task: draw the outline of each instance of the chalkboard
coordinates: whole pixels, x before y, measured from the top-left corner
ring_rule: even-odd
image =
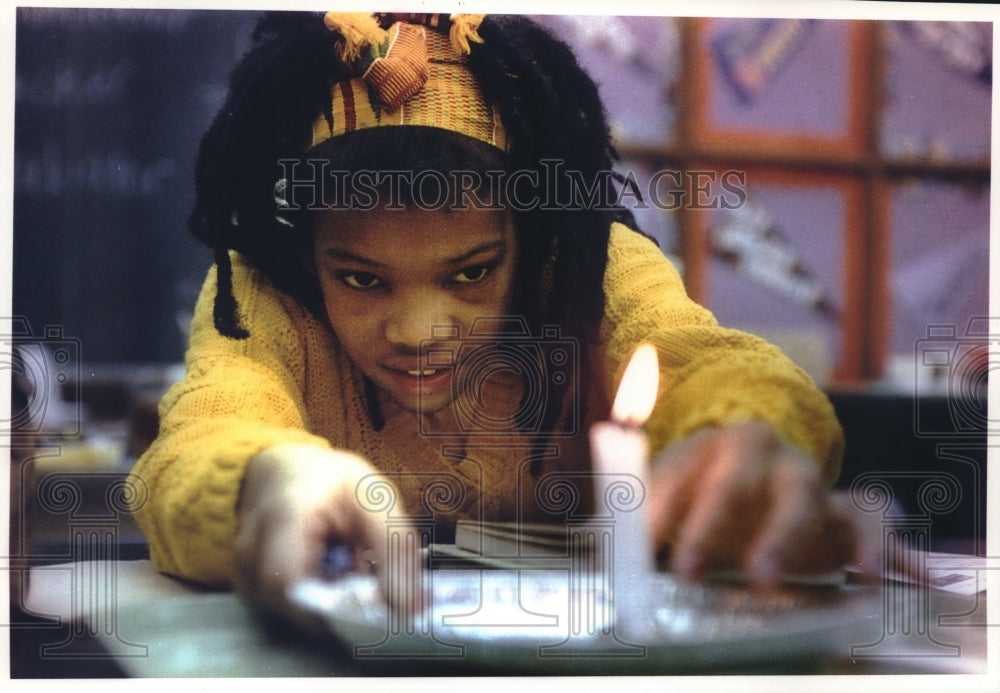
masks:
[[[44,334],[45,325],[61,326],[63,335],[79,340],[82,363],[162,363],[179,361],[184,354],[186,319],[211,260],[211,252],[192,238],[185,225],[193,202],[193,167],[199,141],[224,97],[230,69],[246,47],[258,13],[186,10],[77,9],[22,7],[16,13],[15,170],[13,244],[13,313],[26,318],[35,334]]]

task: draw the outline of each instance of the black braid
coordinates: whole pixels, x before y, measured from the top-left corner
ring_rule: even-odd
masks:
[[[478,75],[485,97],[498,105],[511,146],[512,167],[537,168],[539,160],[556,159],[564,165],[563,176],[557,180],[561,194],[566,195],[571,187],[564,171],[579,171],[584,181],[605,180],[598,200],[607,203],[617,199],[612,177],[600,178],[602,172],[610,173],[616,157],[597,86],[581,68],[571,50],[534,23],[517,16],[487,16],[479,30],[485,42],[474,45],[469,65]],[[634,227],[630,214],[604,204],[596,207],[528,213],[521,222],[526,228],[520,237],[522,266],[514,302],[526,313],[538,304],[539,286],[522,279],[538,275],[546,244],[554,243],[557,256],[549,294],[542,313],[535,316],[542,324],[557,324],[581,345],[581,377],[571,385],[584,403],[591,388],[600,392],[604,384],[598,362],[590,356],[604,309],[603,277],[607,262],[607,247],[611,221],[622,220]],[[565,404],[565,393],[550,385],[547,389],[549,399],[541,430],[552,430]],[[541,471],[533,462],[532,473]],[[573,203],[562,197],[560,203]]]
[[[544,29],[520,16],[488,16],[479,29],[484,43],[474,45],[469,67],[479,75],[486,99],[498,104],[512,147],[512,168],[537,168],[540,160],[559,160],[565,169],[558,181],[558,193],[567,195],[571,186],[565,171],[578,170],[585,181],[599,180],[602,171],[610,172],[616,158],[596,85],[579,66],[569,47],[553,39]],[[583,208],[569,213],[559,210],[530,212],[525,222],[532,228],[522,236],[525,243],[556,242],[558,255],[549,302],[549,314],[541,319],[557,318],[581,339],[591,334],[603,315],[603,293],[601,283],[607,259],[606,249],[610,223],[615,217],[608,209]],[[609,177],[603,195],[605,202],[616,199]],[[557,202],[568,204],[573,201],[563,197]],[[529,285],[526,289],[537,297],[537,291]],[[524,268],[533,273],[537,267]],[[536,300],[526,296],[526,303]]]
[[[301,154],[315,116],[329,108],[329,85],[342,77],[333,50],[335,36],[324,27],[321,17],[312,13],[268,13],[257,26],[251,48],[233,72],[228,98],[201,142],[195,178],[196,202],[188,224],[195,236],[217,251],[228,248],[241,252],[279,288],[315,307],[319,290],[306,284],[301,267],[301,251],[309,242],[307,235],[279,224],[274,217],[273,187],[277,160]],[[237,307],[232,294],[228,263],[219,266],[219,289],[216,299],[216,315]],[[234,338],[246,338],[245,331],[227,329],[238,320],[215,320],[221,334]]]
[[[244,339],[249,337],[249,332],[242,326],[239,313],[239,309],[232,291],[232,268],[228,250],[221,246],[215,249],[215,260],[217,268],[217,289],[214,308],[214,323],[216,328],[221,334],[237,339]]]

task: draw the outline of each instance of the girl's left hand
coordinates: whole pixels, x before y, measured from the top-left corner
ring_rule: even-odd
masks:
[[[653,462],[648,497],[652,535],[658,549],[669,547],[671,568],[683,576],[694,579],[715,568],[741,568],[752,584],[775,585],[786,574],[818,574],[833,571],[853,563],[866,577],[876,576],[881,566],[881,544],[878,526],[865,528],[862,513],[852,507],[846,494],[830,492],[821,479],[818,466],[807,453],[782,441],[769,425],[755,421],[702,430],[666,448]]]

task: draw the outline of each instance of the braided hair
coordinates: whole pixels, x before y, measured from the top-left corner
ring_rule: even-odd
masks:
[[[247,338],[233,293],[229,249],[241,253],[280,290],[292,295],[322,319],[326,319],[317,279],[303,269],[303,251],[312,245],[308,224],[284,225],[275,218],[274,186],[278,160],[305,156],[314,120],[330,110],[330,86],[349,77],[333,48],[340,36],[326,27],[321,14],[302,12],[274,12],[264,15],[254,31],[252,45],[233,72],[226,101],[201,142],[196,171],[196,202],[188,224],[195,236],[214,250],[218,275],[214,317],[217,330],[227,338]],[[507,152],[499,154],[507,171],[541,170],[543,161],[558,161],[563,165],[544,171],[557,196],[572,190],[569,171],[600,186],[596,200],[616,200],[613,177],[608,175],[617,157],[596,85],[582,69],[568,46],[527,18],[512,15],[486,15],[477,31],[484,41],[472,44],[466,65],[477,80],[486,102],[496,108],[507,135]],[[557,203],[513,212],[519,247],[512,310],[534,326],[559,324],[563,335],[585,344],[592,343],[604,311],[603,283],[610,223],[616,220],[635,226],[629,213],[612,205],[574,205],[571,199],[558,199]],[[357,168],[370,167],[380,141],[387,144],[381,150],[420,158],[419,151],[454,151],[457,147],[398,147],[391,140],[405,135],[401,126],[354,132],[326,142],[328,152],[344,140],[344,151],[358,151]],[[431,128],[411,128],[430,132],[406,136],[448,139],[452,133]],[[355,147],[346,146],[351,138],[363,143]],[[425,166],[427,162],[410,161],[410,166]],[[455,170],[469,162],[453,162]]]

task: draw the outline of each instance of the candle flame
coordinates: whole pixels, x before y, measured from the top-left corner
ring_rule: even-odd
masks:
[[[624,372],[612,408],[612,418],[617,422],[637,427],[643,425],[652,411],[657,396],[659,377],[658,357],[655,347],[648,343],[641,343],[633,354]]]

